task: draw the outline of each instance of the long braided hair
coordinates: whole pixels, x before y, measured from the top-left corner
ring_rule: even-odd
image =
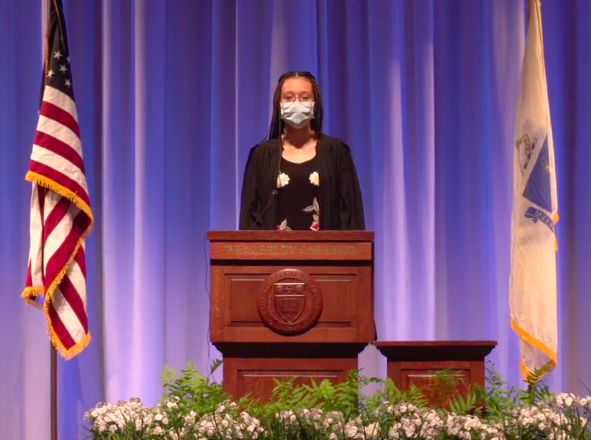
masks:
[[[300,71],[294,71],[285,73],[279,78],[278,83],[273,96],[273,111],[268,133],[267,139],[280,139],[285,123],[281,118],[280,99],[281,101],[281,92],[283,84],[289,78],[299,77],[308,79],[312,84],[314,103],[314,117],[311,122],[311,127],[318,137],[322,133],[323,109],[320,90],[315,78],[310,72]]]

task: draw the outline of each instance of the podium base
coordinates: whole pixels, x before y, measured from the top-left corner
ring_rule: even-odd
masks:
[[[295,384],[309,383],[312,379],[318,383],[325,379],[337,383],[345,381],[349,371],[358,369],[358,355],[366,347],[366,343],[215,343],[216,348],[223,354],[224,391],[236,399],[249,394],[251,398],[267,401],[276,385],[274,379],[284,379],[295,378]]]

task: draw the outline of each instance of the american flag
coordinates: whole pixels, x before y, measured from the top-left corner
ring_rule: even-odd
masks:
[[[26,286],[22,295],[29,304],[42,306],[50,338],[54,346],[64,358],[71,359],[82,351],[90,341],[86,303],[86,272],[84,243],[93,226],[93,218],[85,173],[76,107],[74,99],[70,62],[63,10],[61,0],[49,0],[49,8],[42,99],[29,169],[26,178],[32,185],[30,228],[30,250]]]

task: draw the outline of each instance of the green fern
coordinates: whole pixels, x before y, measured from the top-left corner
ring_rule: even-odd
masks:
[[[426,391],[432,404],[438,407],[444,408],[449,407],[450,402],[458,395],[457,389],[459,385],[464,384],[464,379],[460,372],[449,370],[436,371],[426,387]]]
[[[515,387],[508,387],[506,382],[504,381],[491,363],[487,363],[486,372],[486,381],[487,385],[483,392],[484,396],[484,403],[486,408],[486,412],[489,417],[496,420],[504,420],[508,412],[516,407],[516,403],[522,391]]]
[[[336,384],[326,380],[319,382],[312,379],[308,384],[298,385],[298,377],[276,380],[270,400],[263,402],[246,395],[237,401],[237,406],[225,409],[234,417],[239,417],[240,411],[246,411],[261,422],[266,434],[258,440],[328,440],[329,433],[300,418],[296,424],[290,424],[275,416],[283,411],[293,411],[297,413],[303,409],[321,408],[325,411],[340,411],[348,421],[359,417],[365,426],[377,422],[382,429],[374,440],[385,440],[397,416],[389,411],[383,411],[383,404],[397,405],[403,403],[411,403],[419,408],[432,404],[443,415],[448,409],[459,415],[472,414],[477,415],[486,423],[498,423],[506,427],[505,438],[522,439],[538,438],[534,428],[530,429],[515,426],[513,410],[522,406],[547,401],[551,396],[548,386],[542,381],[549,371],[542,369],[534,371],[527,382],[527,389],[508,387],[489,362],[487,366],[486,386],[470,386],[465,394],[461,394],[456,390],[465,381],[458,373],[451,371],[437,372],[425,390],[411,384],[409,390],[402,390],[390,379],[380,379],[362,376],[358,370],[349,372],[344,382]],[[194,410],[198,417],[211,413],[230,397],[223,392],[222,385],[212,380],[213,374],[221,365],[221,361],[213,361],[209,375],[201,374],[190,361],[180,372],[166,366],[162,372],[163,398],[175,396],[179,399],[178,409],[167,425],[180,428],[184,422],[184,416]],[[578,409],[565,409],[564,414],[572,421],[568,439],[591,440],[591,433],[581,417]],[[378,391],[367,396],[362,389],[371,384],[378,384]],[[142,438],[130,436],[137,434],[131,429],[129,438]]]
[[[311,380],[309,384],[297,385],[295,377],[281,380],[275,379],[275,386],[268,402],[262,402],[249,396],[242,397],[237,403],[239,410],[243,410],[271,426],[277,421],[276,414],[283,411],[320,408],[326,411],[339,411],[348,419],[357,417],[370,418],[383,403],[388,402],[393,405],[401,403],[411,403],[418,407],[424,407],[429,404],[441,408],[448,408],[457,414],[476,414],[489,420],[504,421],[511,410],[521,406],[548,400],[551,395],[547,386],[542,379],[549,371],[542,369],[534,371],[527,382],[527,390],[507,386],[491,364],[487,364],[487,387],[471,386],[466,394],[460,394],[457,390],[465,379],[456,372],[444,371],[436,373],[427,388],[422,391],[413,384],[404,392],[389,378],[384,380],[362,376],[358,370],[351,371],[344,382],[335,384],[327,380],[319,382]],[[209,376],[201,374],[192,362],[188,362],[180,373],[168,366],[163,369],[161,379],[164,390],[162,398],[176,396],[187,411],[193,410],[200,416],[211,412],[230,397],[223,390],[221,383],[216,383],[211,378],[222,361],[214,361]],[[370,384],[379,384],[379,390],[368,396],[362,392],[363,387]],[[268,440],[273,440],[271,432]]]
[[[199,372],[196,368],[193,362],[188,361],[180,374],[174,369],[168,366],[165,367],[161,376],[161,381],[164,389],[161,400],[174,396],[179,399],[182,405],[196,412],[197,414],[202,415],[212,411],[223,402],[229,399],[229,396],[223,391],[222,384],[210,381],[210,379]],[[221,362],[214,362],[210,375],[214,372],[213,368],[218,368]]]
[[[527,386],[527,390],[521,394],[521,403],[526,404],[535,404],[542,401],[547,401],[550,397],[550,391],[548,385],[543,380],[551,371],[550,367],[545,366],[531,372],[529,376],[526,380]]]
[[[421,390],[412,383],[407,391],[401,391],[390,378],[383,379],[374,379],[373,382],[382,384],[382,388],[370,396],[361,395],[360,402],[363,409],[368,413],[372,413],[384,403],[387,402],[392,405],[396,405],[400,403],[411,403],[417,407],[424,407],[428,405],[428,403],[422,390]]]
[[[273,419],[277,413],[284,411],[318,407],[317,399],[307,391],[302,385],[296,386],[295,382],[296,378],[281,379],[274,379],[275,385],[270,398],[266,403],[252,400],[247,397],[241,399],[238,403],[239,407],[247,409],[250,414],[260,419]]]
[[[177,376],[177,371],[173,368],[167,365],[166,364],[161,375],[161,384],[165,387],[167,387],[173,383]]]
[[[542,401],[547,401],[551,395],[548,386],[541,380],[551,371],[547,368],[541,368],[532,372],[526,381],[527,389],[524,390],[514,386],[510,387],[501,377],[499,373],[495,370],[493,365],[489,362],[486,369],[486,379],[487,385],[484,389],[479,391],[484,405],[487,419],[502,421],[507,417],[507,413],[520,406],[525,405],[535,404]]]
[[[347,417],[353,417],[357,415],[359,411],[359,401],[361,397],[361,387],[369,383],[375,379],[361,377],[358,370],[353,370],[349,372],[345,381],[334,385],[330,382],[326,380],[317,385],[312,380],[312,387],[306,387],[322,404],[322,408],[326,411],[340,411]]]
[[[538,383],[541,382],[544,377],[551,373],[552,370],[549,365],[544,365],[544,366],[537,369],[534,369],[529,376],[526,381],[529,385],[533,385]]]
[[[449,403],[449,407],[451,411],[459,415],[474,413],[477,409],[477,405],[479,401],[479,393],[471,389],[467,393],[465,399],[462,394],[458,393],[450,398]]]
[[[213,361],[210,369],[210,373],[209,375],[210,377],[214,375],[212,374],[223,364],[223,360],[221,359],[217,359]]]

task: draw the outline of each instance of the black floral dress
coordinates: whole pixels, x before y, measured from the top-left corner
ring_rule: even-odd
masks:
[[[318,201],[320,178],[318,171],[316,156],[314,158],[302,163],[294,163],[282,158],[280,174],[277,179],[278,197],[278,214],[279,222],[277,230],[319,230],[320,220],[320,207]]]
[[[250,149],[244,172],[241,196],[239,230],[276,230],[286,219],[285,226],[294,229],[296,225],[291,221],[292,215],[303,216],[302,229],[315,229],[313,213],[305,212],[287,205],[300,198],[298,193],[289,195],[283,190],[300,188],[300,184],[292,185],[296,175],[292,175],[289,184],[278,187],[279,168],[288,177],[295,172],[285,160],[282,169],[281,144],[279,139],[271,139],[260,143]],[[350,148],[339,139],[322,134],[318,140],[316,156],[311,163],[301,164],[303,168],[310,166],[308,170],[302,172],[303,180],[303,191],[307,188],[317,194],[319,226],[319,230],[365,230],[365,222],[362,195],[356,170]],[[301,209],[312,206],[314,197],[301,195],[305,205]],[[307,172],[318,172],[313,178],[319,185],[309,186],[310,177]],[[281,192],[282,203],[281,212],[278,207]],[[300,167],[295,163],[295,169]]]

